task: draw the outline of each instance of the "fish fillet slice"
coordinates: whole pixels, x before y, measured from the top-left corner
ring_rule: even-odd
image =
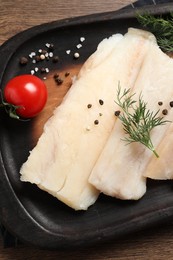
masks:
[[[133,86],[147,51],[150,34],[145,34],[141,31],[131,29],[124,37],[118,34],[103,41],[98,47],[98,49],[86,62],[79,75],[60,106],[54,111],[54,115],[48,120],[44,128],[44,131],[37,144],[30,154],[27,161],[23,165],[20,172],[22,181],[28,181],[36,184],[41,188],[59,199],[69,206],[77,210],[82,209],[86,209],[95,202],[100,192],[88,182],[89,175],[111,132],[116,119],[114,113],[116,106],[114,101],[116,93],[116,87],[121,80],[122,88]],[[104,100],[104,105],[99,105],[99,99]],[[94,121],[99,119],[99,124],[95,126]],[[87,104],[92,104],[92,108],[87,108]]]
[[[173,179],[173,162],[172,158],[173,152],[173,123],[171,122],[167,131],[166,132],[164,137],[161,142],[157,148],[157,151],[159,155],[159,158],[155,159],[157,158],[152,157],[146,170],[143,175],[146,177],[153,179],[162,180]],[[168,119],[171,120],[172,120],[173,116],[171,112],[173,112],[168,110]]]
[[[124,136],[124,131],[121,122],[117,119],[113,130],[93,170],[89,179],[90,183],[102,192],[108,195],[123,199],[138,199],[143,196],[146,191],[146,176],[149,176],[148,171],[146,169],[150,159],[153,158],[153,162],[157,164],[153,167],[154,163],[152,163],[153,171],[150,167],[150,176],[154,174],[155,169],[157,166],[158,159],[156,159],[152,152],[139,143],[133,143],[127,146],[122,140]],[[173,60],[163,53],[160,50],[154,41],[153,41],[148,52],[135,84],[134,91],[138,97],[142,90],[143,99],[148,103],[147,106],[151,111],[156,111],[160,108],[158,105],[158,101],[162,101],[165,105],[169,104],[170,98],[173,94]],[[169,126],[169,122],[168,124],[154,128],[152,132],[152,139],[157,151],[157,147],[163,138]],[[173,114],[173,109],[169,111],[169,117],[172,118]],[[162,154],[161,149],[159,149],[159,153]],[[167,119],[168,115],[164,118]]]

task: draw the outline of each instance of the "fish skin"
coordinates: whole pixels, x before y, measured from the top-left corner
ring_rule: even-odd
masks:
[[[56,108],[53,115],[47,122],[44,127],[44,131],[35,147],[31,152],[27,160],[22,166],[20,172],[22,181],[34,183],[41,189],[46,191],[76,210],[85,210],[96,201],[100,192],[88,181],[89,176],[111,132],[116,120],[113,112],[118,108],[114,101],[116,94],[116,88],[120,80],[122,88],[132,88],[136,79],[149,46],[149,39],[152,35],[139,30],[137,35],[135,29],[131,29],[125,36],[118,34],[111,37],[100,43],[97,50],[85,63],[78,76],[59,107]],[[94,125],[94,120],[98,118],[99,113],[104,114],[99,119],[99,125]],[[100,106],[98,99],[104,99],[104,105]],[[88,103],[92,103],[92,109],[87,108]],[[110,49],[111,41],[113,46]]]

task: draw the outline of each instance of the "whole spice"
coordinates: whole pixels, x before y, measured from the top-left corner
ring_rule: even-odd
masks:
[[[67,72],[65,73],[65,77],[68,77],[70,74],[71,73]]]
[[[56,83],[59,85],[60,85],[64,82],[63,81],[62,79],[58,77],[59,78],[55,78]]]
[[[98,119],[97,121],[96,119],[94,122],[95,125],[98,125],[99,123]]]
[[[35,57],[36,62],[39,62],[40,61],[40,57],[41,56],[37,55]]]
[[[80,57],[79,53],[75,52],[77,53],[74,53],[74,58],[78,59]]]
[[[120,110],[116,110],[118,111],[114,111],[116,112],[113,114],[116,114],[114,115],[118,117],[120,114]]]
[[[27,64],[28,63],[28,59],[25,57],[21,57],[20,60],[20,64],[23,65]]]
[[[46,68],[43,67],[40,69],[41,73],[46,73]]]
[[[52,60],[54,63],[58,62],[59,61],[59,57],[58,56],[54,56]]]
[[[40,57],[41,60],[44,60],[45,59],[45,55],[43,54],[41,54]]]
[[[173,107],[173,101],[170,101],[170,107]]]
[[[161,102],[160,100],[158,103],[159,106],[162,106],[163,104],[162,100]]]
[[[167,115],[168,114],[168,110],[167,109],[163,109],[162,112],[163,115]]]
[[[104,104],[104,101],[100,99],[99,100],[99,104],[102,105]]]
[[[59,74],[57,73],[55,73],[53,77],[55,78],[53,79],[59,78]]]
[[[91,108],[92,106],[92,104],[88,104],[87,107],[87,108]]]
[[[49,52],[48,56],[51,58],[54,56],[53,53],[54,52]]]

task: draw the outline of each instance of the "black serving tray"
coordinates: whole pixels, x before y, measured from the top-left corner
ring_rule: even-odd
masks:
[[[86,211],[77,212],[71,209],[50,195],[39,189],[34,185],[27,183],[22,183],[19,178],[19,171],[21,166],[29,154],[29,150],[35,145],[34,128],[35,119],[28,122],[16,121],[7,117],[7,116],[2,110],[0,113],[0,218],[3,224],[8,231],[22,242],[40,247],[49,249],[68,248],[80,246],[88,246],[108,240],[115,239],[152,226],[158,225],[173,218],[173,183],[170,181],[148,181],[147,187],[147,191],[144,197],[138,201],[123,201],[105,196],[101,195],[95,204]],[[34,27],[15,36],[2,45],[0,49],[0,76],[1,88],[3,89],[7,81],[14,76],[30,72],[33,67],[31,62],[25,66],[21,67],[19,63],[20,57],[29,53],[34,50],[41,48],[48,42],[54,43],[55,48],[54,53],[60,56],[60,63],[55,64],[48,61],[47,65],[51,71],[74,67],[82,64],[96,48],[98,43],[104,38],[118,32],[125,33],[129,27],[140,27],[135,17],[136,10],[130,10],[122,9],[121,11],[98,14],[59,21]],[[146,10],[154,14],[166,14],[173,9],[173,4],[164,4],[151,7],[145,7]],[[66,50],[71,48],[74,53],[76,44],[83,35],[86,39],[80,52],[80,58],[75,61],[71,55],[67,55]]]

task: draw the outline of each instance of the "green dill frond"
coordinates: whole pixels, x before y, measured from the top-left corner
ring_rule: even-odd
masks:
[[[163,51],[168,52],[172,52],[173,50],[173,13],[169,13],[171,14],[165,18],[161,17],[163,16],[156,17],[148,13],[143,14],[137,13],[136,17],[138,21],[144,28],[148,30],[154,34],[157,40],[158,44]]]
[[[127,135],[123,140],[127,142],[127,144],[129,144],[135,142],[139,142],[151,150],[156,156],[156,157],[160,157],[159,156],[155,150],[150,135],[151,131],[154,127],[163,125],[167,123],[168,121],[163,119],[163,117],[158,117],[159,110],[155,113],[147,109],[147,104],[143,99],[142,94],[139,95],[139,97],[138,102],[132,99],[135,94],[130,94],[130,89],[124,89],[122,95],[121,93],[121,89],[119,84],[118,88],[117,93],[117,101],[114,102],[122,109],[120,110],[122,110],[118,117],[121,120],[125,134]]]

